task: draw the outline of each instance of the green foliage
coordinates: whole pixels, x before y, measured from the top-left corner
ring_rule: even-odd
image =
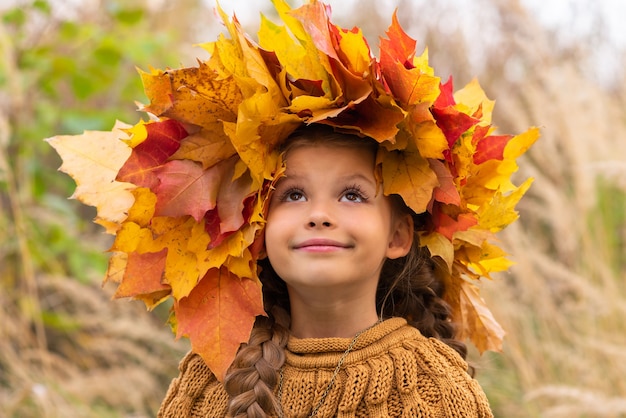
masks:
[[[0,7],[0,294],[1,316],[12,319],[0,328],[0,410],[1,416],[58,416],[45,414],[36,390],[50,376],[44,364],[48,358],[73,360],[75,335],[89,335],[89,315],[77,313],[78,308],[59,311],[59,307],[79,303],[62,294],[53,298],[41,287],[45,277],[71,277],[75,286],[86,286],[102,280],[108,258],[104,252],[110,245],[110,238],[91,221],[96,211],[66,198],[74,192],[75,184],[68,176],[55,173],[61,162],[54,150],[42,140],[53,135],[79,133],[85,130],[110,130],[117,119],[135,123],[138,117],[133,103],[146,101],[135,63],[148,63],[164,67],[176,65],[180,57],[174,46],[180,44],[179,34],[159,25],[158,18],[137,2],[105,1],[97,11],[71,10],[71,6],[55,6],[47,0],[17,1],[13,8]],[[105,405],[97,411],[73,416],[116,416]],[[16,367],[14,353],[25,350],[31,353],[21,366]],[[61,393],[60,384],[48,379],[48,393]],[[24,378],[30,374],[10,372],[19,369],[33,373],[32,382]],[[154,398],[150,413],[161,394],[152,389]],[[78,291],[75,298],[86,297],[87,293]],[[107,294],[97,289],[109,305]],[[172,335],[162,326],[169,339]]]
[[[593,231],[599,242],[605,243],[606,251],[606,262],[613,270],[616,277],[621,273],[626,272],[626,192],[615,185],[615,184],[604,179],[599,179],[597,187],[598,191],[597,204],[597,210],[590,220],[590,231]]]
[[[86,222],[85,209],[72,202],[59,201],[58,196],[70,196],[74,187],[70,177],[49,175],[61,162],[42,139],[57,134],[73,134],[88,130],[109,130],[118,118],[133,123],[137,118],[132,102],[145,100],[140,80],[133,63],[149,62],[166,66],[177,60],[170,43],[176,38],[163,30],[152,30],[147,11],[135,6],[109,5],[93,20],[75,20],[53,17],[49,3],[44,0],[34,0],[5,11],[1,16],[3,36],[10,40],[4,47],[6,60],[0,63],[0,88],[6,92],[11,104],[7,114],[10,130],[5,152],[9,156],[7,169],[11,171],[16,195],[7,197],[24,210],[24,231],[15,231],[26,238],[36,270],[63,272],[85,280],[92,270],[102,271],[104,258],[101,254],[104,243],[98,242],[94,245],[79,244],[81,234],[93,232],[93,226]],[[3,177],[0,184],[3,190],[8,187]],[[2,216],[14,217],[16,213],[2,213]]]

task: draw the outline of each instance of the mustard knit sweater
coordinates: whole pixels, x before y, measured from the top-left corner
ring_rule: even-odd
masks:
[[[468,375],[466,362],[452,349],[438,340],[422,336],[420,332],[400,318],[391,318],[362,333],[352,350],[347,356],[337,377],[316,416],[321,418],[338,417],[493,417],[487,398],[477,382]],[[292,336],[288,342],[282,392],[283,413],[286,418],[308,417],[326,389],[340,358],[353,339],[346,338],[298,339]],[[190,353],[181,361],[179,377],[173,380],[159,412],[159,417],[175,418],[202,417],[226,417],[228,395],[198,355]]]

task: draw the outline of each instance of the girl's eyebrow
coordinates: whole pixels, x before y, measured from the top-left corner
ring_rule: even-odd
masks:
[[[354,174],[349,174],[345,176],[340,176],[338,180],[343,181],[349,182],[356,181],[362,181],[367,183],[372,186],[375,186],[376,183],[375,183],[374,179],[361,173],[352,173]]]
[[[338,176],[337,181],[344,182],[363,181],[371,185],[375,185],[374,179],[364,174],[360,173],[350,173],[342,176]],[[297,173],[293,173],[291,174],[287,174],[282,177],[281,176],[281,180],[298,180],[305,179],[307,175],[301,175]]]

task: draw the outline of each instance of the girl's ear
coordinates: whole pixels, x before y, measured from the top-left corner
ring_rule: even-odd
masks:
[[[404,215],[396,217],[393,222],[387,252],[387,258],[394,259],[402,257],[408,254],[413,243],[414,235],[414,225],[412,216],[409,214],[404,214]]]

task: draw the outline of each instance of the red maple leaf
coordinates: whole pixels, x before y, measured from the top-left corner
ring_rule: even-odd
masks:
[[[478,165],[486,161],[494,159],[502,161],[504,149],[509,141],[514,136],[510,135],[502,135],[500,136],[488,136],[478,141],[476,145],[476,152],[473,157],[474,164]]]
[[[181,140],[189,135],[182,124],[172,119],[162,121],[146,124],[147,135],[146,139],[134,148],[130,156],[117,175],[117,180],[132,183],[140,187],[146,187],[152,189],[158,184],[158,180],[154,171],[163,164],[178,150]]]

